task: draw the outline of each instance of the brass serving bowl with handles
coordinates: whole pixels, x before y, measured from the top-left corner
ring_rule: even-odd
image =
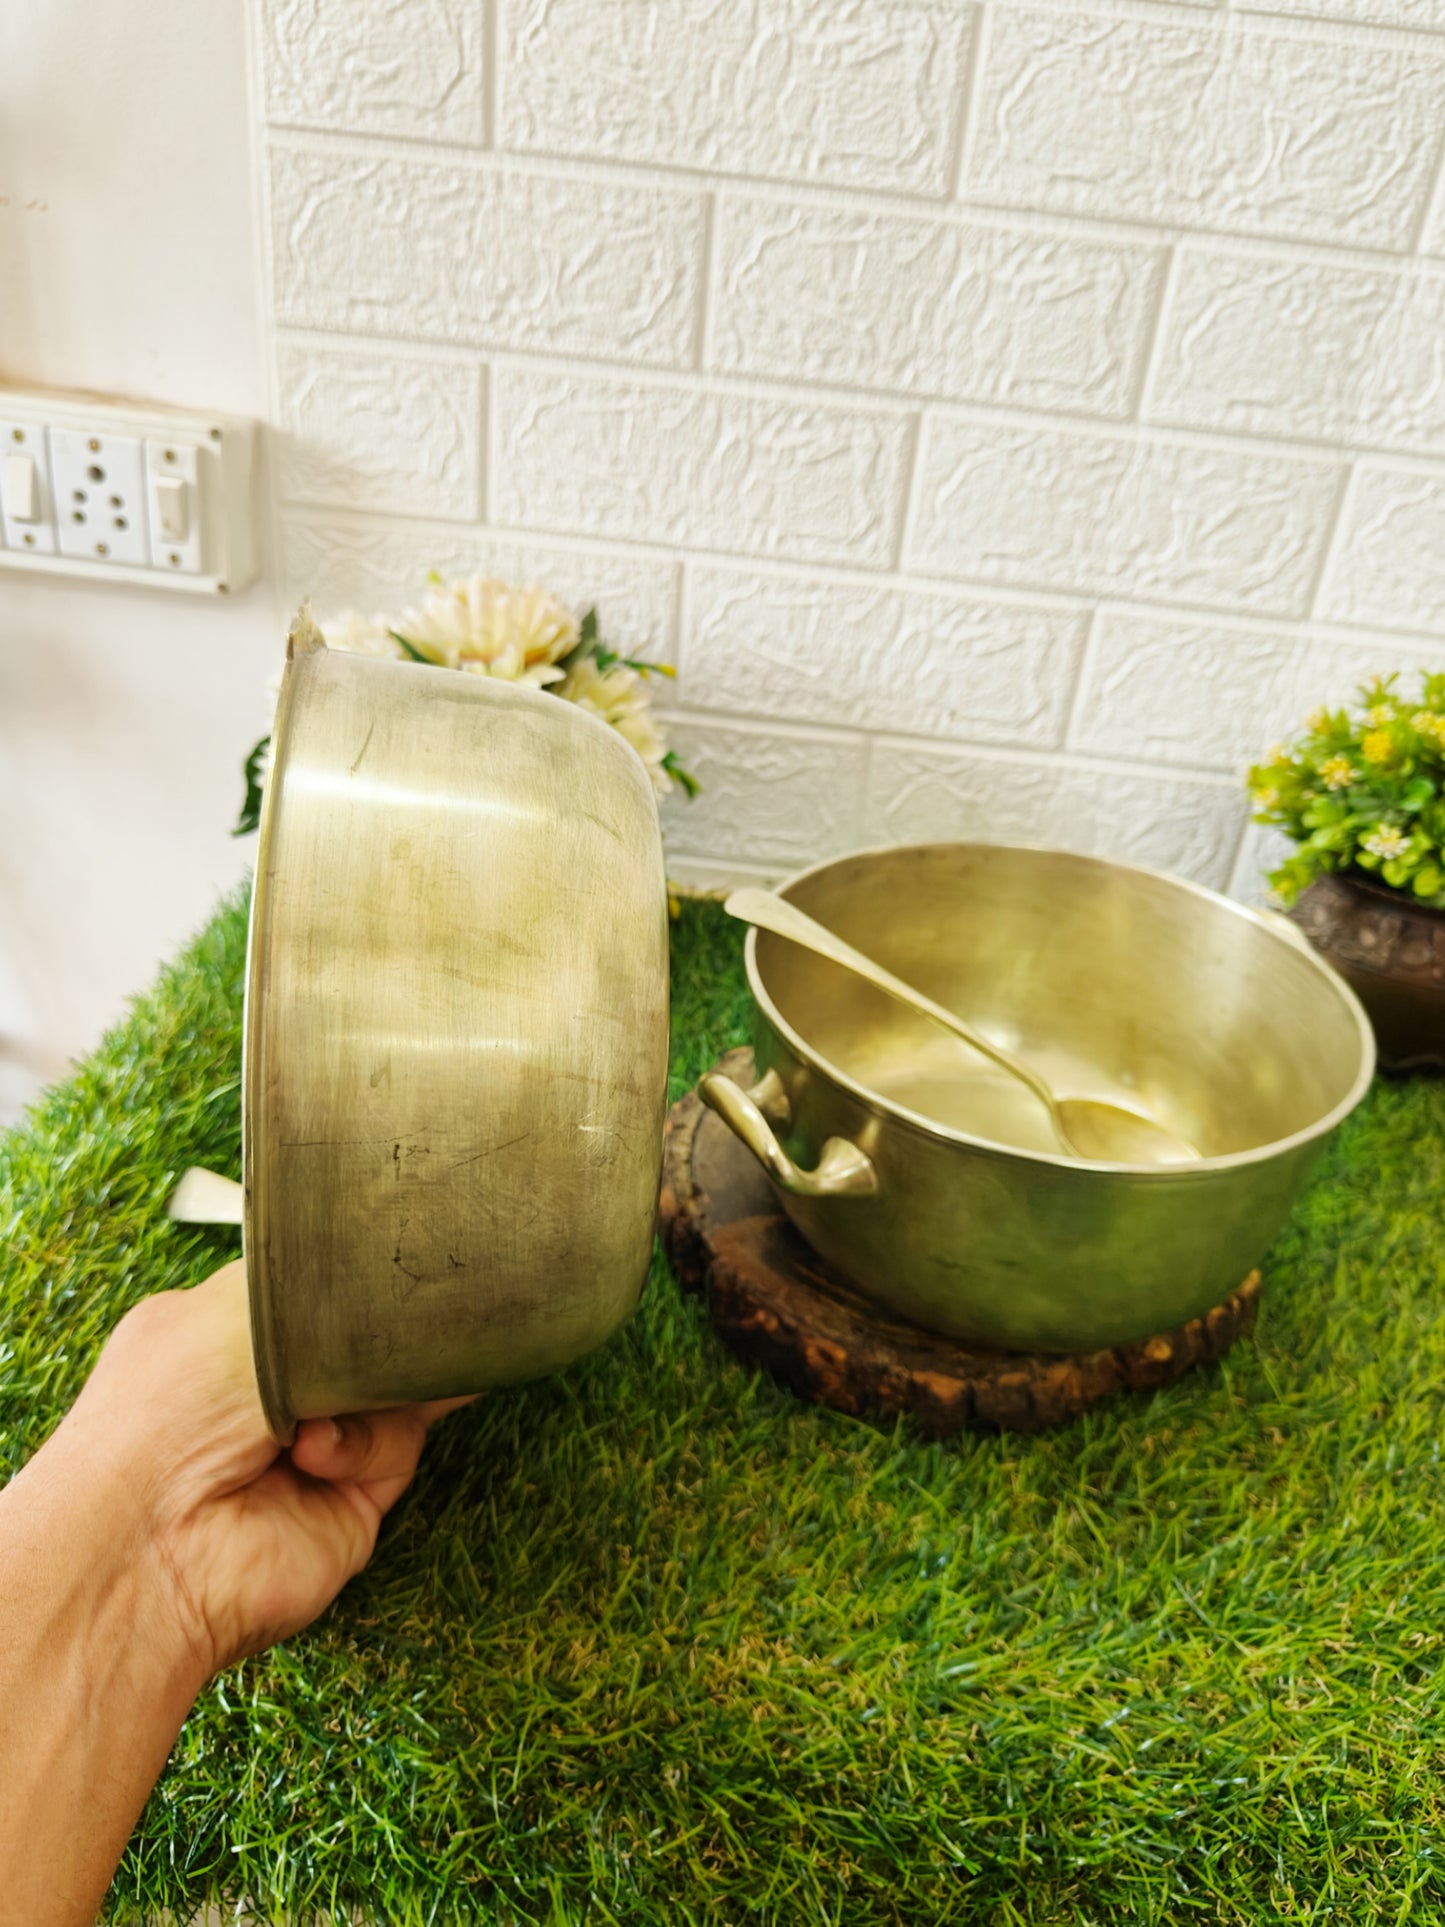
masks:
[[[665,1117],[668,995],[666,886],[652,783],[635,751],[601,721],[546,693],[421,665],[328,651],[304,614],[293,631],[275,728],[251,913],[243,1074],[244,1235],[256,1362],[269,1423],[284,1442],[300,1418],[474,1391],[559,1368],[603,1341],[634,1308],[650,1260]]]
[[[1198,1162],[1173,1166],[1084,1163],[1061,1154],[1044,1111],[1028,1089],[852,973],[766,931],[749,932],[745,960],[755,1006],[758,1082],[750,1093],[713,1072],[700,1092],[770,1172],[788,1215],[810,1244],[865,1293],[913,1322],[985,1347],[1063,1352],[1127,1342],[1174,1326],[1216,1304],[1241,1282],[1277,1234],[1326,1136],[1362,1099],[1374,1071],[1374,1039],[1358,1000],[1285,921],[1154,871],[1060,851],[962,843],[876,849],[820,865],[781,885],[781,895],[1036,1066],[1054,1088],[1140,1108],[1202,1151]]]

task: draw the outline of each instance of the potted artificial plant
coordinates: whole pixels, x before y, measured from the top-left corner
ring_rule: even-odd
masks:
[[[1422,674],[1417,698],[1399,694],[1394,676],[1365,684],[1355,707],[1316,710],[1292,745],[1279,747],[1248,773],[1257,821],[1280,828],[1297,846],[1268,877],[1273,889],[1317,949],[1346,977],[1362,1000],[1375,1028],[1383,1070],[1445,1069],[1445,675]]]

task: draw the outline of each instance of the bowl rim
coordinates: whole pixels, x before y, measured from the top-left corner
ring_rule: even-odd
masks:
[[[1346,1095],[1316,1122],[1291,1134],[1248,1149],[1181,1164],[1166,1165],[1080,1160],[1059,1152],[1039,1151],[976,1135],[939,1122],[879,1094],[844,1072],[783,1017],[764,986],[756,956],[758,931],[750,928],[745,945],[746,976],[756,1006],[801,1059],[866,1107],[930,1139],[985,1154],[1073,1172],[1119,1174],[1160,1183],[1192,1182],[1218,1173],[1270,1162],[1324,1138],[1358,1106],[1374,1080],[1377,1046],[1367,1014],[1353,990],[1282,913],[1255,909],[1208,887],[1160,869],[1043,844],[990,841],[986,839],[937,839],[924,842],[871,845],[820,861],[790,875],[774,887],[785,898],[799,884],[857,859],[928,850],[983,850],[1011,857],[1043,855],[1062,858],[1094,869],[1150,877],[1254,925],[1267,937],[1303,956],[1354,1019],[1360,1057],[1357,1073]]]

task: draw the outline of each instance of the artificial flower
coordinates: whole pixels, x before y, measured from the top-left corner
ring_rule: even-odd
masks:
[[[438,665],[542,687],[561,681],[565,671],[558,665],[579,643],[579,620],[551,591],[534,584],[521,588],[479,573],[446,586],[439,583],[424,596],[419,607],[407,610],[391,630],[404,649]]]

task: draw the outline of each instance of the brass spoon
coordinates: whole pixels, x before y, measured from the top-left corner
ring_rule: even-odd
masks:
[[[904,982],[780,896],[758,888],[741,888],[731,893],[723,906],[729,915],[806,948],[861,977],[917,1013],[939,1024],[1027,1086],[1047,1111],[1056,1136],[1067,1154],[1088,1161],[1161,1165],[1194,1162],[1200,1155],[1195,1147],[1143,1114],[1102,1100],[1086,1098],[1059,1098],[1034,1068],[977,1031],[952,1012]]]

